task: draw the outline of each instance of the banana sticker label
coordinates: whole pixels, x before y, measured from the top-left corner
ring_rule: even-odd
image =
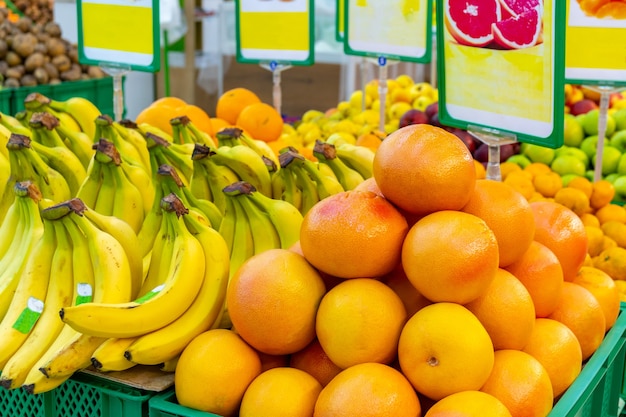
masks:
[[[153,289],[149,292],[134,301],[139,304],[142,304],[151,299],[162,291],[164,287],[164,284],[161,284]]]
[[[44,302],[34,297],[29,297],[26,308],[22,312],[18,318],[13,325],[14,329],[24,334],[28,334],[30,332],[41,315],[43,311],[44,306]]]
[[[75,301],[75,305],[79,305],[84,303],[91,302],[93,298],[93,290],[91,285],[87,283],[77,283],[77,296]]]

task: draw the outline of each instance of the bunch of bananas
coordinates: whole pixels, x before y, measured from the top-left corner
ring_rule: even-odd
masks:
[[[370,148],[355,145],[348,143],[333,143],[333,141],[326,141],[316,140],[313,150],[313,153],[320,163],[328,166],[332,171],[339,182],[345,190],[351,190],[365,180],[372,176],[374,153]]]

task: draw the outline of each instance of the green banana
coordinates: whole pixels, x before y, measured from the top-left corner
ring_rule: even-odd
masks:
[[[224,192],[232,202],[235,220],[232,248],[230,252],[230,276],[232,276],[245,261],[254,255],[254,242],[252,237],[252,233],[248,217],[241,205],[238,196],[239,192],[236,187],[237,183],[224,188]]]
[[[129,120],[122,120],[118,122],[113,122],[113,128],[115,129],[122,139],[131,144],[135,147],[140,157],[142,167],[149,173],[151,172],[150,158],[146,141],[145,139],[138,130],[136,124]]]
[[[325,164],[329,166],[337,177],[338,181],[346,191],[351,190],[364,181],[364,177],[357,171],[346,165],[337,155],[336,149],[334,145],[318,140],[314,146],[313,152],[320,164]]]
[[[319,168],[321,164],[317,164],[310,160],[304,158],[302,167],[310,176],[315,182],[320,200],[321,200],[330,196],[344,191],[343,187],[336,179],[336,177],[331,177],[322,173]]]
[[[118,130],[114,126],[114,122],[110,116],[106,115],[99,115],[95,121],[95,136],[92,142],[95,144],[104,139],[112,143],[118,152],[122,161],[138,166],[142,167],[146,172],[151,174],[151,166],[144,164],[142,156],[136,147],[131,143],[123,139]]]
[[[259,254],[271,249],[281,248],[280,238],[273,223],[266,212],[262,211],[259,207],[250,200],[249,194],[256,191],[249,183],[240,182],[238,187],[241,192],[236,198],[247,217],[249,222],[254,249],[254,255]]]
[[[85,179],[84,179],[76,193],[76,197],[82,200],[87,207],[94,208],[97,200],[103,178],[102,163],[93,157],[88,166]]]
[[[338,159],[339,158],[349,167],[358,172],[365,180],[373,176],[373,162],[375,153],[372,149],[362,146],[346,143],[339,145],[336,149]]]
[[[69,188],[70,195],[75,196],[80,188],[87,175],[86,171],[83,165],[73,152],[64,146],[48,147],[33,141],[31,146],[42,158],[47,165],[61,174],[65,179]]]
[[[58,101],[51,99],[48,104],[50,108],[58,112],[69,114],[77,123],[80,127],[81,131],[85,133],[90,137],[94,137],[95,133],[95,120],[101,113],[97,106],[88,99],[78,96],[74,96],[64,101]]]
[[[93,137],[82,131],[79,132],[69,129],[65,125],[59,123],[55,128],[59,136],[70,150],[74,152],[86,169],[87,169],[90,162],[93,156],[94,151],[92,146],[94,142]]]

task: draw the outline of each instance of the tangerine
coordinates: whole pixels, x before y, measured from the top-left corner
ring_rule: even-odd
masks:
[[[396,130],[387,136],[377,150],[373,164],[373,175],[384,196],[403,210],[415,214],[422,215],[441,210],[459,210],[468,202],[474,187],[476,172],[472,156],[467,147],[457,136],[441,128],[426,124],[414,124]]]
[[[216,107],[216,117],[224,120],[231,125],[235,125],[240,112],[248,105],[261,102],[260,98],[255,93],[248,89],[242,87],[238,87],[224,92],[218,99]]]
[[[391,272],[400,260],[402,245],[408,229],[407,221],[388,200],[372,192],[351,190],[338,193],[325,198],[313,206],[304,216],[300,234],[300,245],[305,258],[314,266],[325,273],[342,278],[373,277],[381,276]]]
[[[228,313],[234,327],[244,340],[259,351],[272,355],[281,355],[293,353],[307,346],[315,337],[315,317],[318,306],[325,292],[325,285],[319,273],[308,263],[304,257],[293,251],[286,249],[272,249],[249,258],[232,276],[228,287],[226,301]]]
[[[283,119],[279,112],[273,107],[265,103],[253,103],[243,108],[239,114],[235,123],[239,127],[244,130],[255,139],[269,142],[278,139],[282,133],[284,124]]]
[[[402,246],[402,265],[408,278],[416,289],[428,299],[435,302],[446,301],[464,304],[477,298],[486,290],[493,280],[497,272],[499,260],[498,246],[496,237],[485,221],[474,215],[460,211],[444,210],[427,215],[416,222],[409,231]]]
[[[451,416],[460,417],[511,417],[511,414],[503,403],[495,397],[482,391],[470,390],[452,394],[439,400],[429,408],[424,417],[447,417]]]
[[[342,369],[331,361],[327,354],[324,351],[317,337],[308,346],[301,350],[290,355],[289,366],[305,371],[317,379],[322,386],[326,386]]]
[[[620,305],[619,292],[614,280],[606,273],[600,269],[589,266],[582,266],[572,282],[582,286],[591,292],[600,304],[604,313],[605,319],[605,331],[608,331],[616,321],[620,311]]]

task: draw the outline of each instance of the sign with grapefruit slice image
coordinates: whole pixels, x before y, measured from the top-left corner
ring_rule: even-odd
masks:
[[[612,85],[626,85],[626,0],[568,0],[566,15],[567,17],[565,58],[565,75],[566,81],[577,84],[614,86]]]
[[[514,135],[518,141],[530,142],[554,148],[562,145],[564,69],[564,3],[557,0],[437,0],[437,43],[440,114],[441,123],[462,128],[470,126],[481,127],[503,132],[508,136]]]
[[[411,62],[425,63],[431,61],[432,35],[432,0],[345,0],[344,45],[344,52],[349,55],[376,57],[385,57],[389,59]]]

